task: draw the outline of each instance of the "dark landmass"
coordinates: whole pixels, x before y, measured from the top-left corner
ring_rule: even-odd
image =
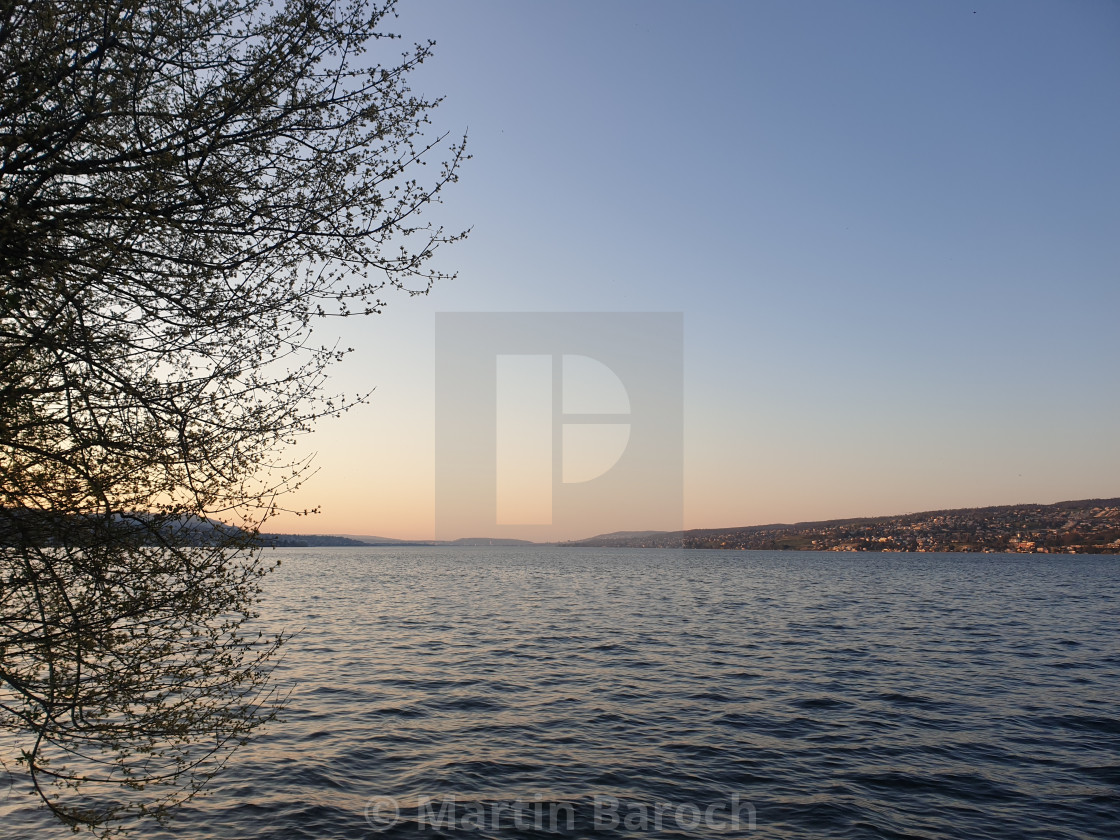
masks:
[[[295,535],[262,533],[257,537],[260,543],[269,547],[327,547],[366,546],[371,544],[364,541],[348,537],[328,535]]]
[[[67,546],[91,548],[113,544],[138,546],[195,547],[221,545],[236,547],[252,544],[251,534],[235,526],[193,515],[160,515],[142,512],[116,513],[99,513],[58,512],[28,508],[0,508],[0,546],[8,547],[29,546]]]
[[[1060,502],[1048,505],[1028,504],[924,512],[901,515],[798,523],[654,533],[639,535],[604,535],[559,545],[574,546],[686,548],[752,550],[959,552],[1085,553],[1120,554],[1120,498]]]

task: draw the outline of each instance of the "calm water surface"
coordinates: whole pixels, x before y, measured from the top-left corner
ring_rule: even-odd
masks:
[[[146,829],[140,836],[163,838],[577,837],[944,838],[1120,838],[1120,558],[975,555],[862,555],[634,550],[381,548],[285,550],[263,610],[272,624],[300,630],[275,678],[294,688],[284,720],[240,752],[206,799],[191,804],[167,830]],[[73,836],[0,797],[0,838]]]

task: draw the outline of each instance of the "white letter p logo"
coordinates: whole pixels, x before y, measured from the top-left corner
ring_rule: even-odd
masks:
[[[604,475],[622,459],[630,437],[630,402],[625,386],[610,368],[590,356],[566,354],[538,355],[497,355],[496,379],[496,523],[503,525],[551,525],[555,476],[564,484],[585,483]]]

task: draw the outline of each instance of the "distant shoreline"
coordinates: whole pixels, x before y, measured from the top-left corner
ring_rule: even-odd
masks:
[[[452,541],[408,540],[365,536],[260,534],[262,544],[277,547],[375,547],[555,545],[561,547],[607,547],[739,550],[942,552],[1120,554],[1120,498],[1057,502],[1053,504],[1026,504],[930,511],[900,515],[841,519],[814,522],[675,531],[617,532],[581,540],[547,543],[495,538],[464,538]]]
[[[691,549],[845,551],[1107,554],[1120,553],[1120,498],[1058,502],[1050,505],[1028,504],[920,512],[912,514],[732,528],[701,529],[620,537],[608,535],[564,544],[573,546],[676,547]]]

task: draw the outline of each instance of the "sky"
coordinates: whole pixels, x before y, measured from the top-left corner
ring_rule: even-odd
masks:
[[[435,326],[437,313],[681,312],[683,329],[683,526],[691,528],[749,525],[1012,503],[1120,496],[1120,4],[1107,0],[906,3],[894,2],[527,2],[402,0],[395,27],[408,41],[434,39],[435,55],[411,80],[415,92],[445,98],[433,116],[433,130],[468,135],[470,160],[431,218],[451,229],[471,227],[470,238],[438,254],[438,267],[459,273],[423,298],[394,297],[382,315],[325,324],[321,337],[356,348],[335,370],[330,387],[347,392],[375,389],[369,401],[302,440],[296,454],[314,453],[317,470],[287,502],[293,509],[320,507],[315,517],[278,516],[266,530],[429,539],[435,534]]]

